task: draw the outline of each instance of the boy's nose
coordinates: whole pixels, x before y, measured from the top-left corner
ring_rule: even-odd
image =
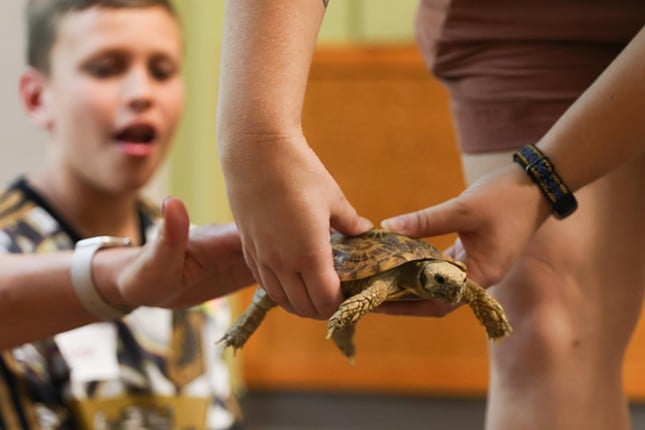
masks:
[[[150,99],[142,98],[138,98],[130,100],[129,105],[133,111],[139,112],[143,111],[149,108],[152,104]]]
[[[136,111],[141,111],[149,108],[153,102],[153,87],[152,78],[148,72],[139,68],[133,69],[128,78],[126,85],[126,92],[128,100],[128,104],[130,108]]]

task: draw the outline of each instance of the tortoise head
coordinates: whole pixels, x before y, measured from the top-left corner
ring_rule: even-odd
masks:
[[[456,265],[444,260],[427,260],[419,263],[418,280],[420,286],[429,298],[438,299],[449,304],[454,304],[460,302],[466,283],[466,272],[461,268]]]

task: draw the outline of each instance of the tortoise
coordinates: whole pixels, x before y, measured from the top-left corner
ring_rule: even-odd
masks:
[[[480,286],[466,276],[466,265],[444,254],[428,242],[380,229],[373,229],[359,236],[344,236],[334,232],[331,239],[335,269],[341,281],[342,292],[346,299],[328,321],[327,339],[332,339],[340,351],[353,363],[355,354],[353,339],[356,323],[360,318],[386,301],[435,299],[448,304],[468,304],[481,324],[485,327],[489,338],[498,339],[508,335],[512,330],[501,305]],[[251,303],[220,340],[226,347],[241,348],[259,326],[267,312],[277,304],[258,286]]]

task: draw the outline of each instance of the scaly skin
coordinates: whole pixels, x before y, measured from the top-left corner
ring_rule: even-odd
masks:
[[[226,332],[224,336],[217,343],[223,343],[225,348],[229,347],[233,347],[234,351],[242,347],[259,326],[263,320],[268,311],[277,305],[266,293],[263,288],[257,288],[255,292],[251,303],[242,314]]]
[[[327,339],[331,338],[342,353],[349,359],[350,363],[354,364],[355,348],[353,340],[356,322],[363,316],[377,307],[387,299],[390,288],[387,282],[377,279],[361,292],[349,298],[342,303],[337,311],[329,318],[328,323]]]
[[[462,298],[462,303],[469,305],[473,311],[476,317],[486,329],[490,339],[497,340],[510,334],[512,330],[504,311],[501,305],[481,287],[473,281],[467,280],[466,286]]]

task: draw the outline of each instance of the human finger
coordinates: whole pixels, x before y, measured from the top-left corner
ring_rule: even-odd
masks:
[[[277,275],[266,265],[258,266],[258,281],[261,286],[275,303],[289,312],[299,315],[300,314],[293,305],[284,288],[294,287],[291,285],[285,286],[280,281]]]
[[[182,272],[188,240],[189,220],[187,211],[184,205],[180,200],[173,197],[167,197],[162,204],[162,221],[159,226],[159,234],[145,246],[130,266],[125,270],[120,279],[121,293],[126,300],[139,305],[160,306],[169,302],[181,293]]]
[[[465,262],[467,257],[466,251],[460,238],[458,237],[452,245],[444,251],[444,254],[458,261]]]
[[[458,198],[453,198],[443,203],[416,211],[392,217],[382,221],[381,225],[384,229],[412,237],[426,237],[439,235],[462,231],[467,231],[473,228],[471,221],[470,212],[461,202]]]
[[[160,240],[158,244],[161,248],[168,247],[178,247],[185,251],[188,240],[188,234],[190,223],[189,216],[186,208],[182,201],[172,196],[167,196],[162,203],[162,211],[163,223],[159,230],[159,236]]]
[[[368,219],[359,215],[354,207],[341,195],[338,202],[330,215],[330,226],[334,229],[343,234],[352,236],[360,234],[365,232],[373,227],[373,223]]]
[[[309,271],[301,273],[302,278],[306,285],[309,296],[316,312],[314,318],[325,319],[332,315],[338,308],[338,307],[343,300],[343,296],[340,287],[340,281],[337,274],[333,268],[333,260],[331,256],[331,248],[329,251],[329,258],[321,260],[317,266],[312,267]]]
[[[278,278],[289,305],[286,309],[295,314],[303,317],[316,318],[318,313],[308,291],[304,281],[300,273],[288,271],[280,274]]]

